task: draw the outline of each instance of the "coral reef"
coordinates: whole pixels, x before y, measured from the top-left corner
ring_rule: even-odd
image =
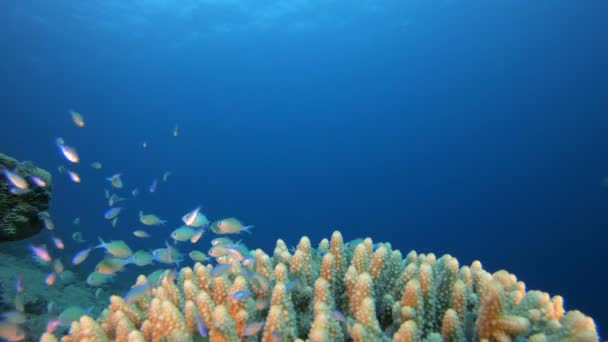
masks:
[[[371,239],[345,244],[339,232],[334,232],[330,240],[323,239],[316,250],[305,236],[292,254],[283,241],[278,240],[272,257],[258,249],[253,254],[255,260],[251,263],[232,261],[227,272],[197,263],[192,267],[182,268],[177,275],[168,271],[162,278],[159,286],[128,300],[112,295],[109,306],[96,320],[85,315],[72,324],[69,335],[61,337],[61,341],[191,341],[196,340],[225,341],[412,341],[506,341],[519,340],[540,341],[599,341],[594,321],[578,311],[564,311],[562,298],[538,291],[526,291],[524,283],[504,270],[490,275],[477,260],[469,266],[460,266],[458,261],[450,255],[418,254],[412,250],[405,258],[388,243],[373,244]],[[58,341],[53,334],[45,332],[40,341]],[[263,328],[250,334],[252,323],[264,322]],[[147,279],[141,274],[133,286],[145,286]]]
[[[15,310],[22,311],[27,320],[22,328],[26,333],[26,341],[37,341],[37,337],[46,329],[47,321],[55,318],[63,309],[76,304],[85,308],[95,308],[99,300],[94,293],[95,289],[89,288],[70,271],[66,270],[59,274],[53,286],[47,286],[44,280],[49,271],[49,266],[36,264],[30,256],[20,256],[16,253],[9,254],[0,252],[0,286],[2,290],[0,294],[0,312]],[[18,278],[23,290],[18,292],[15,285]],[[26,249],[21,245],[22,250]]]
[[[32,176],[39,178],[47,184],[43,187],[37,186],[32,186],[25,192],[21,194],[14,194],[9,191],[10,185],[4,176],[0,176],[0,242],[7,241],[21,240],[37,234],[43,227],[38,215],[49,207],[51,196],[51,175],[46,171],[37,167],[32,163],[28,161],[20,162],[10,157],[0,153],[0,170],[6,169],[14,171],[24,179],[28,179]]]

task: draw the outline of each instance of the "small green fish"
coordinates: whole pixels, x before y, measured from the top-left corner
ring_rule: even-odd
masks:
[[[170,246],[165,242],[167,248],[161,248],[157,249],[152,252],[153,260],[166,264],[178,263],[182,261],[182,254],[174,247]]]
[[[151,288],[149,283],[144,283],[144,284],[133,286],[128,292],[125,296],[125,301],[130,304],[134,303],[143,297],[150,292]]]
[[[165,274],[166,270],[167,269],[159,269],[147,275],[147,279],[148,283],[155,287],[159,285],[163,275]]]
[[[144,266],[152,264],[153,260],[153,258],[152,254],[146,251],[142,250],[138,250],[131,258],[133,263],[138,266]]]
[[[225,245],[234,243],[233,242],[233,240],[223,237],[219,237],[221,238],[216,238],[211,241],[211,245],[214,246]]]
[[[108,220],[111,220],[115,218],[119,215],[122,210],[122,207],[115,207],[107,210],[104,214],[104,218]]]
[[[94,271],[102,274],[111,275],[123,269],[129,262],[129,260],[125,260],[111,257],[106,257],[99,262],[96,267]]]
[[[198,262],[203,262],[208,261],[208,259],[207,255],[203,252],[195,250],[189,253],[189,256],[193,261]]]
[[[182,226],[171,233],[171,238],[177,241],[183,242],[191,239],[192,237],[196,232],[195,230],[191,228],[186,226]]]
[[[88,275],[86,282],[89,286],[98,287],[103,285],[107,283],[113,279],[113,275],[104,274],[96,272],[93,272]]]
[[[213,222],[211,226],[212,231],[217,234],[238,234],[243,231],[251,234],[250,230],[255,226],[251,225],[245,226],[237,219],[233,217],[229,217],[231,218],[227,218]]]
[[[215,258],[221,257],[229,254],[229,252],[227,248],[223,245],[215,245],[217,246],[213,246],[208,252],[209,255]]]
[[[196,228],[206,226],[209,224],[209,221],[205,215],[201,212],[200,213],[201,207],[199,206],[190,212],[186,214],[182,217],[182,220],[187,226]]]
[[[117,196],[119,195],[113,194],[108,198],[108,205],[111,207],[113,207],[115,204],[123,201],[127,199]]]
[[[157,226],[166,224],[167,221],[161,219],[157,216],[153,214],[143,214],[143,212],[139,210],[139,219],[142,224],[149,226]]]
[[[85,314],[85,310],[83,309],[79,306],[70,306],[61,312],[58,318],[60,325],[64,327],[69,327],[73,321],[78,321],[83,314]]]
[[[111,185],[116,188],[123,188],[123,183],[121,178],[121,174],[115,174],[110,177],[106,178],[109,182],[110,180]]]
[[[94,248],[104,248],[110,254],[115,257],[123,259],[130,257],[133,253],[127,244],[122,240],[118,240],[107,242],[104,241],[99,237],[100,244]]]
[[[133,232],[133,235],[139,238],[147,238],[151,236],[145,231],[141,230],[137,230]]]

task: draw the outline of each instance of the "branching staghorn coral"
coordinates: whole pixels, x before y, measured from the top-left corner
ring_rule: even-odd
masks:
[[[339,232],[334,232],[330,240],[322,240],[317,249],[313,249],[308,238],[303,237],[292,255],[280,239],[271,258],[259,249],[254,252],[255,260],[249,267],[237,262],[232,264],[228,273],[212,277],[212,265],[195,264],[193,268],[183,267],[175,277],[167,272],[158,286],[132,303],[113,295],[110,305],[97,320],[84,316],[72,324],[69,334],[60,339],[65,342],[86,340],[91,341],[258,341],[268,342],[289,341],[505,341],[524,339],[531,341],[599,341],[594,320],[577,311],[565,312],[562,298],[538,291],[526,291],[524,283],[504,270],[490,275],[477,260],[470,266],[460,266],[457,260],[448,254],[436,259],[435,254],[418,254],[412,251],[405,258],[388,243],[373,244],[371,239],[345,244]],[[263,328],[251,334],[247,327],[254,322],[264,322]],[[40,338],[42,342],[58,341],[54,335],[47,333]],[[145,284],[147,279],[142,274],[134,286]],[[242,297],[234,294],[248,292],[253,295]]]

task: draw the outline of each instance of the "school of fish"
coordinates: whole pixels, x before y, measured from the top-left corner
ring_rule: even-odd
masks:
[[[235,262],[252,263],[252,256],[245,244],[223,236],[250,232],[254,225],[246,225],[234,217],[221,217],[211,222],[200,205],[176,215],[168,212],[165,220],[148,208],[137,208],[141,184],[126,190],[128,183],[124,180],[137,179],[120,171],[104,176],[99,172],[109,167],[98,160],[89,160],[87,165],[94,171],[87,171],[80,159],[86,161],[88,156],[79,154],[76,147],[67,144],[63,136],[55,139],[60,160],[67,161],[71,166],[58,165],[57,172],[75,185],[93,179],[99,179],[108,186],[104,190],[107,207],[100,210],[99,217],[87,217],[83,213],[74,212],[71,230],[64,225],[55,231],[55,225],[50,212],[41,212],[38,217],[47,231],[43,236],[49,243],[28,244],[28,248],[35,262],[49,270],[41,281],[47,286],[53,286],[61,273],[67,268],[61,260],[70,260],[69,268],[79,273],[88,273],[85,282],[90,287],[106,286],[114,281],[116,274],[130,267],[157,267],[156,271],[148,276],[151,282],[157,274],[157,279],[180,266],[187,254],[191,262],[216,263],[211,273],[215,277],[230,272],[231,264]],[[28,284],[22,284],[21,277],[18,273],[15,277],[16,298],[14,311],[0,315],[0,340],[21,341],[27,337],[22,325],[25,321],[22,293],[27,292]],[[131,214],[126,220],[134,220],[138,226],[128,231],[140,241],[150,243],[149,249],[139,249],[134,252],[125,240],[117,240],[97,236],[98,244],[90,244],[96,236],[85,237],[81,231],[75,231],[79,226],[89,226],[95,222],[109,222],[114,228],[112,237],[127,234],[120,228],[119,219]],[[35,177],[24,178],[15,170],[2,169],[2,174],[10,185],[9,192],[18,196],[26,193],[35,187],[48,186],[42,179]],[[58,327],[67,327],[86,311],[78,306],[64,308],[61,314],[47,322],[47,332],[52,332]],[[164,171],[160,177],[162,184],[154,177],[147,187],[149,196],[153,196],[170,182],[171,171]],[[125,295],[125,300],[130,303],[140,298],[156,284],[146,284],[132,287]],[[69,116],[78,130],[88,127],[82,114],[73,110],[68,110]],[[264,322],[254,322],[244,328],[243,336],[253,336],[261,330]],[[209,248],[206,253],[201,241],[211,234],[220,235],[209,241]],[[206,328],[198,318],[198,329],[202,337],[206,335]],[[248,291],[235,294],[235,298],[245,298],[253,295]],[[171,131],[173,137],[179,137],[179,127],[176,123]],[[144,150],[148,150],[148,141],[142,143]]]

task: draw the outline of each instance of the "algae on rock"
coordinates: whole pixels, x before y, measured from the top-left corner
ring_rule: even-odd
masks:
[[[48,208],[51,198],[51,177],[50,173],[36,166],[31,162],[28,161],[20,162],[4,154],[0,153],[0,170],[6,169],[14,171],[23,178],[29,180],[29,176],[35,176],[43,180],[47,185],[43,187],[38,187],[30,184],[31,190],[23,194],[14,194],[9,191],[10,185],[5,177],[0,177],[0,242],[5,241],[10,241],[21,240],[37,234],[43,227],[38,214]]]

